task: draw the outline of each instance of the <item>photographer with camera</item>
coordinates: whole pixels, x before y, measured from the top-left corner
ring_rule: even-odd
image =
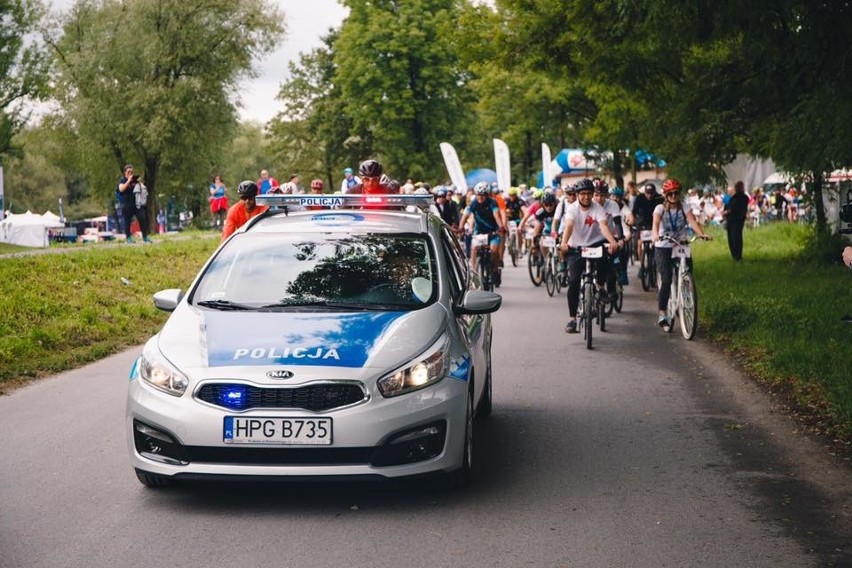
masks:
[[[139,176],[134,174],[133,165],[128,164],[123,167],[123,174],[120,179],[116,191],[116,196],[121,208],[126,242],[134,243],[130,227],[134,215],[139,223],[144,242],[152,242],[148,235],[147,212],[147,189],[139,180]]]

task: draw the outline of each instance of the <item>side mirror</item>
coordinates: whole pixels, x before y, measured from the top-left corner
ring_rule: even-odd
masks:
[[[155,307],[161,310],[169,312],[174,311],[184,296],[183,290],[179,289],[167,289],[156,292],[153,297]]]
[[[457,314],[468,314],[472,315],[493,313],[500,308],[502,301],[502,296],[493,292],[475,290],[466,292],[461,303],[455,310]]]

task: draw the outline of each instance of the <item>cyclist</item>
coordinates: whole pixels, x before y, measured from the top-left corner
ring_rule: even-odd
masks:
[[[667,240],[660,240],[662,236],[669,236],[678,242],[686,240],[688,236],[688,225],[702,239],[711,239],[704,231],[695,218],[689,205],[681,201],[682,184],[676,178],[668,178],[663,185],[664,203],[656,206],[653,212],[652,232],[655,245],[655,260],[661,280],[658,293],[658,325],[665,328],[672,324],[667,319],[666,314],[673,274],[671,264],[673,243]]]
[[[577,315],[582,274],[584,270],[584,260],[580,253],[580,247],[591,247],[609,243],[608,252],[612,255],[617,249],[617,241],[609,229],[605,210],[592,199],[594,188],[593,182],[585,177],[576,184],[577,201],[567,208],[561,243],[561,250],[566,260],[569,274],[567,293],[570,319],[564,330],[569,333],[578,333]],[[596,281],[599,288],[603,288],[606,271],[606,262],[597,262]]]
[[[383,167],[377,160],[368,159],[360,164],[358,173],[362,182],[349,188],[348,194],[385,194],[392,193],[388,185],[389,179],[383,173]]]
[[[256,197],[258,193],[258,185],[249,179],[240,183],[237,188],[239,202],[230,207],[227,214],[221,238],[221,242],[225,240],[250,219],[267,211],[270,207],[257,205],[256,201]]]
[[[650,230],[653,222],[653,213],[656,207],[663,203],[663,197],[657,193],[656,186],[652,183],[646,183],[643,188],[643,193],[637,196],[634,202],[632,210],[635,222],[634,226],[635,228],[634,235],[638,236],[642,230]],[[639,277],[641,281],[643,276],[641,265],[644,254],[643,248],[639,242],[636,242],[640,262]]]
[[[606,286],[608,295],[613,299],[616,294],[616,275],[614,261],[616,257],[620,258],[624,249],[624,232],[620,208],[615,201],[609,199],[609,188],[607,183],[599,178],[593,181],[594,189],[594,199],[606,212],[608,228],[615,237],[618,244],[619,250],[611,256],[608,262],[608,268],[606,280]]]
[[[500,241],[500,233],[505,232],[505,225],[497,202],[489,196],[489,188],[487,183],[481,182],[475,186],[474,191],[475,198],[465,208],[458,228],[462,232],[469,217],[473,219],[473,234],[490,234],[489,243],[492,259],[492,265],[496,277],[494,283],[499,285],[498,256],[498,248]],[[470,258],[472,267],[476,270],[476,255],[471,251]]]
[[[516,187],[511,187],[508,191],[508,196],[506,200],[506,215],[507,227],[509,222],[514,222],[516,230],[525,214],[527,209],[524,203],[519,196],[519,189]],[[518,232],[516,235],[518,242],[518,253],[522,255],[522,248],[523,240]]]
[[[503,226],[507,227],[507,217],[506,202],[501,190],[496,182],[493,182],[490,187],[491,198],[497,202],[503,222]],[[502,269],[504,265],[503,260],[506,239],[501,236],[500,243],[498,247],[499,265]]]
[[[541,235],[551,235],[556,237],[556,226],[554,222],[554,216],[557,205],[557,199],[554,193],[546,191],[541,200],[541,206],[533,216],[536,222],[536,226],[534,232],[533,245],[538,247],[543,257],[545,252],[540,249],[540,239]]]
[[[634,223],[634,218],[632,213],[625,200],[625,192],[623,188],[616,186],[610,190],[610,196],[613,202],[618,206],[620,211],[625,244],[630,243],[632,238],[631,228]],[[629,259],[626,245],[619,253],[621,262],[618,273],[622,286],[628,285],[627,263]]]

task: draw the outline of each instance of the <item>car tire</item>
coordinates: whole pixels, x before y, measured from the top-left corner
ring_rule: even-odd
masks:
[[[145,486],[151,488],[159,488],[168,486],[172,484],[172,480],[168,477],[150,473],[137,469],[135,471],[138,480]]]
[[[467,407],[465,425],[465,437],[463,449],[462,463],[460,468],[447,474],[447,484],[449,489],[454,490],[464,489],[471,484],[474,441],[474,414],[473,389],[469,388],[467,396]]]

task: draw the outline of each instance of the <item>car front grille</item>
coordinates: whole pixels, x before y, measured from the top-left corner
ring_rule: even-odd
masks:
[[[261,408],[294,408],[312,411],[325,411],[358,403],[366,399],[367,395],[361,384],[353,382],[342,382],[338,383],[320,383],[296,387],[261,387],[239,383],[205,383],[197,392],[195,397],[203,402],[231,410],[245,410]]]

